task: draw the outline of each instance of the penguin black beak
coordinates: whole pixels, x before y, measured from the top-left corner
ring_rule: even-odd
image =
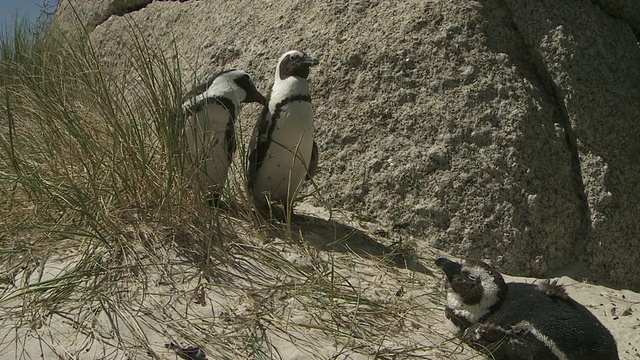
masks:
[[[450,284],[453,280],[456,275],[460,276],[462,265],[456,262],[454,262],[446,258],[438,258],[435,262],[436,266],[443,270]]]
[[[254,87],[252,87],[248,92],[247,90],[246,96],[243,102],[246,103],[250,103],[255,102],[265,106],[267,105],[267,101],[265,97]]]
[[[245,99],[241,102],[245,103],[249,103],[256,102],[264,105],[268,104],[265,98],[258,90],[248,74],[245,74],[239,78],[234,80],[239,87],[245,91]]]
[[[310,55],[305,55],[302,59],[302,63],[305,64],[310,67],[313,66],[317,65],[319,64],[319,60],[317,58],[309,56]]]
[[[259,101],[258,99],[258,103],[259,103],[264,106],[268,106],[268,102],[267,100],[262,94],[258,93],[260,96]]]

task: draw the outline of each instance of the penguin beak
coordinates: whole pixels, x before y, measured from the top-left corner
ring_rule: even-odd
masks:
[[[265,97],[254,87],[252,87],[248,92],[247,90],[246,96],[243,102],[246,103],[250,103],[255,102],[259,103],[264,106],[268,105],[267,104],[267,101]]]
[[[261,105],[266,106],[268,106],[268,102],[267,100],[262,94],[258,93],[260,96],[260,97],[258,101]]]
[[[314,66],[319,64],[319,60],[317,58],[309,56],[310,55],[305,55],[302,59],[301,63],[308,65],[309,67]]]
[[[443,270],[446,276],[449,283],[451,283],[454,277],[460,275],[461,271],[462,265],[456,262],[454,262],[446,258],[438,258],[435,262],[436,266]]]

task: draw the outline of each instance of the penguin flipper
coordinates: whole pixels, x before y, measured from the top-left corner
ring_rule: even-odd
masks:
[[[494,359],[502,359],[501,353],[505,351],[505,345],[508,346],[509,338],[509,331],[497,325],[484,323],[482,324],[475,324],[465,329],[461,335],[462,340],[468,344],[473,348],[488,355]]]
[[[272,117],[268,106],[264,106],[261,114],[255,125],[250,141],[249,148],[249,152],[247,164],[247,173],[248,191],[252,194],[255,179],[258,171],[266,155],[270,140],[268,133],[271,123],[271,119]]]
[[[307,171],[306,180],[310,180],[314,176],[317,169],[318,159],[318,149],[316,143],[314,139],[313,143],[311,156],[309,166],[308,165]]]
[[[493,324],[479,324],[475,330],[474,340],[481,340],[486,343],[493,343],[505,340],[508,336],[508,331],[501,327],[497,325]]]
[[[236,139],[234,121],[235,123],[235,118],[233,118],[228,121],[225,131],[225,135],[224,139],[225,143],[225,149],[228,161],[231,163],[237,146]]]
[[[531,359],[542,360],[555,360],[558,358],[525,326],[521,327],[517,325],[506,329],[500,326],[488,323],[484,323],[477,326],[474,331],[466,335],[473,348],[487,354],[490,358],[498,360],[527,360]]]

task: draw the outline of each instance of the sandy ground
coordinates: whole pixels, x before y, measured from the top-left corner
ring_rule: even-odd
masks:
[[[137,291],[133,283],[130,292],[118,300],[108,297],[110,304],[90,303],[82,307],[76,294],[70,294],[69,307],[63,302],[47,316],[28,312],[29,301],[34,298],[27,295],[0,303],[4,316],[24,305],[24,317],[4,318],[0,341],[2,359],[177,359],[175,352],[167,348],[167,343],[184,347],[199,345],[210,359],[258,358],[237,342],[218,343],[216,336],[224,337],[240,330],[258,307],[267,313],[272,320],[262,334],[270,339],[271,352],[262,356],[268,358],[297,359],[372,359],[372,349],[363,343],[359,345],[356,335],[323,331],[335,315],[322,306],[323,298],[309,302],[305,293],[301,298],[289,292],[258,295],[260,286],[276,279],[283,279],[292,274],[282,274],[283,269],[270,269],[259,263],[249,264],[239,272],[253,272],[263,278],[252,283],[245,277],[232,286],[210,283],[201,286],[197,269],[176,262],[170,274],[148,273],[146,291]],[[331,257],[336,265],[336,276],[351,285],[362,299],[376,300],[394,310],[388,317],[370,318],[362,307],[362,319],[354,309],[352,321],[370,322],[371,329],[381,325],[387,331],[371,335],[380,348],[399,349],[406,347],[409,351],[398,358],[465,359],[482,358],[450,336],[444,328],[442,275],[430,264],[433,257],[443,255],[435,253],[420,260],[426,267],[414,266],[410,269],[384,264],[379,259],[363,256],[366,251],[373,255],[386,246],[367,234],[376,224],[350,223],[344,214],[334,214],[334,219],[327,222],[328,213],[306,205],[300,213],[303,220],[291,230],[320,250],[314,256],[325,259]],[[559,281],[572,297],[589,308],[613,334],[617,341],[621,359],[640,359],[640,294],[632,291],[579,282],[562,276]],[[43,273],[33,272],[28,281],[29,285],[44,284],[60,275],[77,259],[77,255],[71,253],[50,258],[42,267]],[[304,264],[309,261],[299,245],[274,240],[268,245],[293,264]],[[348,230],[355,234],[349,247],[356,254],[334,246],[331,251],[321,249],[329,246],[329,239],[343,238]],[[537,279],[506,276],[507,281],[533,282]],[[17,274],[17,280],[25,274]]]

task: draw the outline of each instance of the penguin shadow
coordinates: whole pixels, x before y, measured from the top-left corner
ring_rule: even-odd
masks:
[[[363,257],[379,259],[390,265],[400,268],[422,273],[427,275],[434,276],[433,272],[421,263],[418,256],[413,249],[400,246],[389,246],[383,244],[361,230],[331,219],[324,219],[304,214],[296,214],[291,217],[289,229],[289,235],[293,241],[309,243],[322,251],[331,251],[343,253],[354,253]]]

